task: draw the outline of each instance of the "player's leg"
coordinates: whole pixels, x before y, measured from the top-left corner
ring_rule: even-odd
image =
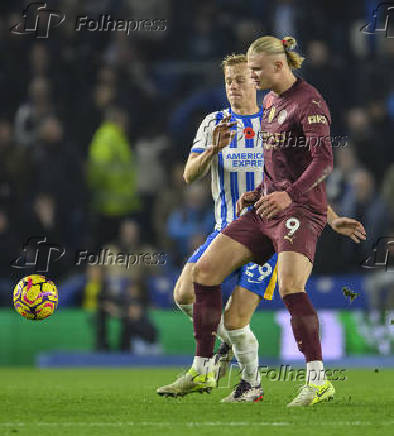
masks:
[[[211,372],[214,364],[213,353],[217,330],[220,322],[222,309],[221,290],[221,282],[235,270],[244,264],[249,262],[253,256],[251,251],[247,247],[225,235],[220,234],[213,242],[196,264],[193,273],[193,282],[196,299],[193,310],[194,334],[196,341],[196,352],[192,368],[201,374],[205,372]]]
[[[212,242],[220,232],[216,230],[208,236],[204,244],[197,248],[189,258],[183,269],[181,274],[177,281],[173,294],[174,301],[181,311],[192,320],[193,312],[193,305],[195,298],[193,287],[192,273],[194,266]]]
[[[204,369],[204,365],[211,365],[215,336],[212,332],[216,332],[220,320],[221,308],[221,293],[220,284],[231,272],[252,260],[262,265],[273,255],[274,249],[271,240],[261,232],[260,227],[261,220],[257,217],[254,211],[250,211],[227,226],[215,240],[197,263],[193,271],[193,281],[196,300],[193,310],[194,332],[197,345],[193,368],[199,372]]]
[[[219,231],[215,231],[207,238],[206,242],[197,249],[188,260],[183,269],[181,274],[178,279],[173,294],[174,302],[183,313],[193,322],[193,306],[195,299],[193,284],[192,274],[194,266],[209,246],[219,233]],[[230,343],[225,329],[223,318],[222,316],[218,327],[217,334],[223,342],[225,342],[228,348]]]
[[[174,289],[173,296],[175,303],[182,312],[192,320],[193,314],[193,304],[195,299],[193,287],[192,273],[195,263],[186,263],[183,269],[181,274],[178,279]]]
[[[174,396],[187,394],[193,392],[209,391],[216,386],[216,382],[213,371],[214,366],[213,349],[217,330],[221,315],[221,292],[220,285],[227,276],[244,264],[250,262],[251,258],[263,263],[273,255],[273,247],[271,241],[260,232],[258,219],[255,214],[251,212],[234,221],[219,235],[215,239],[196,264],[193,270],[193,283],[196,300],[193,307],[194,335],[197,343],[196,352],[192,367],[185,376],[180,377],[173,383],[158,389],[159,395],[169,395]]]
[[[263,391],[260,378],[258,350],[259,346],[258,342],[250,328],[250,321],[259,303],[262,299],[271,300],[273,295],[277,280],[277,270],[276,266],[277,258],[276,254],[263,265],[259,265],[251,263],[242,267],[240,275],[239,285],[233,293],[226,307],[225,314],[225,325],[229,338],[233,345],[234,352],[241,369],[241,382],[237,387],[229,396],[222,400],[223,402],[258,401],[263,398]]]
[[[332,397],[335,391],[331,383],[326,380],[322,360],[322,353],[319,335],[319,325],[318,316],[305,290],[306,283],[311,273],[317,240],[322,228],[312,217],[308,217],[304,214],[296,215],[282,221],[278,226],[277,241],[279,254],[278,259],[278,274],[279,292],[290,314],[292,327],[295,340],[300,351],[304,354],[307,364],[307,383],[289,406],[303,406],[312,404]]]
[[[222,402],[245,402],[259,401],[263,399],[263,393],[260,382],[258,349],[259,345],[257,340],[249,324],[255,310],[261,300],[260,296],[240,286],[237,286],[231,296],[226,306],[224,314],[224,322],[227,333],[233,347],[234,354],[241,368],[241,381],[230,395],[222,399]]]
[[[221,318],[221,296],[220,283],[236,269],[243,264],[250,261],[252,254],[245,246],[224,235],[219,234],[195,265],[193,269],[194,290],[196,298],[193,308],[193,317],[195,337],[197,344],[197,350],[192,367],[185,375],[180,377],[173,383],[162,387],[157,390],[158,394],[164,396],[182,396],[194,392],[208,392],[217,385],[214,373],[214,366],[213,349],[216,337],[216,332]],[[210,283],[217,283],[215,286]]]

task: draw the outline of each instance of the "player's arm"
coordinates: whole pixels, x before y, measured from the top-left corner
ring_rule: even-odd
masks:
[[[309,148],[312,158],[310,163],[298,179],[288,187],[286,191],[278,191],[262,197],[255,203],[256,213],[269,219],[275,216],[282,210],[288,207],[292,201],[296,201],[301,199],[303,195],[318,185],[332,172],[333,160],[330,131],[330,114],[324,102],[320,102],[320,105],[313,104],[314,100],[301,109],[300,117],[300,121],[305,141]]]
[[[208,149],[201,153],[196,153],[192,152],[190,153],[184,170],[183,177],[186,183],[191,183],[200,177],[205,176],[209,169],[213,156],[212,149],[208,148]]]
[[[362,240],[366,240],[366,232],[364,226],[357,220],[345,217],[341,217],[337,215],[337,214],[329,204],[327,210],[327,221],[333,230],[339,234],[345,235],[350,237],[354,242],[358,243]]]
[[[194,144],[199,143],[205,147],[201,148],[193,146],[185,167],[183,176],[186,183],[191,183],[198,178],[204,176],[207,172],[214,156],[218,154],[221,150],[230,144],[236,132],[232,128],[237,123],[233,122],[230,122],[230,117],[227,117],[214,127],[214,128],[211,134],[209,130],[210,126],[203,123],[198,132]]]
[[[304,137],[307,145],[308,143],[312,159],[309,165],[301,175],[287,190],[291,200],[296,201],[306,193],[318,185],[331,173],[333,166],[333,159],[330,128],[330,114],[323,100],[319,105],[310,102],[303,110],[300,116],[300,120]]]

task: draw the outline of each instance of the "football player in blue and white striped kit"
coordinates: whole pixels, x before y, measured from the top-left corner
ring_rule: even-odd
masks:
[[[194,297],[192,274],[193,266],[224,227],[236,218],[236,203],[242,193],[254,190],[263,180],[264,162],[262,142],[259,134],[263,109],[257,105],[255,84],[251,81],[246,55],[229,55],[222,63],[225,76],[226,92],[231,108],[211,113],[202,122],[196,134],[184,172],[184,178],[187,183],[191,183],[211,170],[212,184],[212,194],[215,205],[216,226],[214,232],[209,235],[205,243],[195,251],[186,264],[174,290],[174,299],[179,308],[192,319]],[[251,318],[262,297],[271,301],[277,278],[276,266],[277,256],[276,254],[263,266],[251,263],[237,270],[237,284],[228,303],[218,331],[219,335],[223,342],[216,359],[216,368],[206,368],[206,359],[195,357],[193,365],[199,374],[205,374],[211,378],[211,387],[215,387],[215,373],[219,368],[223,369],[232,357],[231,346],[241,367],[241,382],[225,401],[257,401],[263,397],[258,370],[258,342],[249,326]],[[160,395],[181,395],[181,390],[175,383],[157,389]],[[199,389],[198,380],[194,380],[197,392]],[[204,387],[208,384],[205,378]]]

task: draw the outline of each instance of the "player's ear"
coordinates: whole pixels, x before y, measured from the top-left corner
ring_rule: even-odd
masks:
[[[274,62],[274,72],[276,73],[280,72],[283,68],[283,62],[279,60],[278,60]]]

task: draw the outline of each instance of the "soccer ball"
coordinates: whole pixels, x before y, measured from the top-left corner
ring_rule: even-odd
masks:
[[[28,319],[35,320],[41,320],[50,316],[56,309],[58,302],[58,293],[55,284],[41,275],[34,274],[20,280],[14,288],[13,299],[15,309],[20,315]]]

